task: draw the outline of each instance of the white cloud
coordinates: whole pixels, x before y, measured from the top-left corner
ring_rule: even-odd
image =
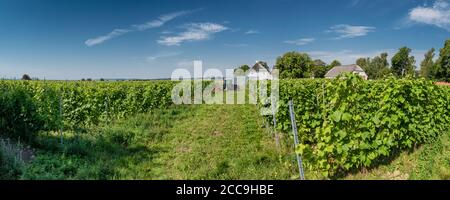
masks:
[[[249,30],[244,33],[246,34],[257,34],[261,33],[257,30]]]
[[[181,54],[181,52],[161,52],[154,55],[146,57],[147,61],[152,61],[162,58],[164,58],[176,56]]]
[[[133,27],[140,31],[141,31],[153,28],[159,27],[172,20],[178,17],[192,13],[193,11],[182,11],[178,12],[167,14],[161,16],[157,19],[153,20],[143,24],[135,25],[131,26]]]
[[[92,46],[103,43],[104,42],[113,38],[123,35],[132,31],[133,30],[123,29],[116,29],[114,30],[108,34],[103,36],[101,36],[94,38],[86,40],[85,43],[88,46]]]
[[[193,10],[183,11],[162,15],[157,19],[147,22],[143,24],[133,25],[128,29],[115,29],[111,32],[109,34],[89,39],[85,41],[85,45],[90,46],[88,47],[100,44],[114,38],[125,34],[131,32],[139,31],[143,31],[148,29],[160,27],[164,25],[166,23],[178,17],[192,13],[197,11],[200,9],[195,9],[197,10]]]
[[[330,27],[330,29],[326,31],[332,33],[334,33],[340,35],[334,39],[343,39],[359,37],[367,35],[369,32],[373,32],[375,29],[375,27],[367,26],[355,26],[344,24],[339,24],[341,25],[337,25]]]
[[[163,31],[162,30],[161,34],[172,34],[174,32],[167,30]]]
[[[413,22],[421,23],[430,25],[434,25],[438,27],[443,28],[449,31],[450,31],[450,4],[448,0],[436,0],[433,5],[429,7],[423,6],[419,6],[413,9],[409,12],[408,19]]]
[[[304,45],[314,42],[316,40],[313,38],[300,38],[302,39],[291,40],[285,41],[285,43],[297,45],[301,46]]]
[[[182,43],[186,41],[199,41],[209,39],[213,34],[221,32],[227,30],[228,28],[222,25],[213,23],[193,23],[187,25],[186,31],[182,32],[177,35],[173,36],[162,36],[160,40],[157,41],[159,44],[169,46],[178,46]]]

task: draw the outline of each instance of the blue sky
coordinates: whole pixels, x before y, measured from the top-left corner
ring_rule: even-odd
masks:
[[[273,65],[277,57],[288,51],[308,52],[314,59],[321,59],[327,62],[337,58],[344,64],[351,64],[359,57],[374,56],[382,52],[388,52],[391,56],[399,47],[406,46],[412,48],[419,66],[425,52],[432,47],[439,49],[450,35],[450,0],[283,0],[274,1],[265,0],[229,1],[209,0],[122,1],[118,0],[0,0],[0,76],[5,78],[20,77],[24,72],[34,77],[50,79],[113,78],[169,78],[174,69],[181,68],[192,69],[192,60],[202,60],[205,68],[227,69],[261,60]]]

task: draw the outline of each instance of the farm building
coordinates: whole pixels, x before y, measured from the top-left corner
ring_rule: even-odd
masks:
[[[272,79],[272,76],[266,63],[258,61],[257,61],[255,65],[251,68],[250,69],[248,75],[247,73],[247,78],[253,80],[268,80]]]
[[[342,73],[346,72],[351,73],[357,74],[359,75],[366,80],[368,79],[368,77],[367,75],[361,67],[355,64],[351,65],[347,65],[339,66],[334,67],[325,74],[325,78],[335,78]]]

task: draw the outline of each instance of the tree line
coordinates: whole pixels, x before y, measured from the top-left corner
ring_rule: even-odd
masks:
[[[389,64],[388,57],[388,53],[383,53],[373,58],[360,58],[356,60],[356,64],[363,68],[369,79],[380,79],[392,75],[400,78],[408,76],[413,77],[422,77],[430,80],[443,81],[450,81],[450,38],[445,43],[443,48],[440,49],[439,53],[439,57],[435,60],[435,49],[433,48],[428,51],[424,56],[424,60],[420,64],[420,70],[417,70],[415,58],[411,54],[411,49],[407,47],[401,47],[391,59]],[[279,70],[280,78],[284,79],[299,78],[324,78],[325,74],[333,67],[341,65],[339,61],[335,60],[329,64],[326,63],[320,59],[314,60],[307,54],[293,51],[294,52],[288,52],[277,58],[274,68]],[[235,68],[243,71],[247,71],[251,68],[247,65],[242,65],[241,67]]]

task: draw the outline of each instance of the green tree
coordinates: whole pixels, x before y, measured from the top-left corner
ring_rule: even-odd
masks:
[[[323,61],[321,59],[317,59],[315,60],[314,61],[314,66],[326,66],[327,64]]]
[[[436,75],[436,79],[444,81],[450,81],[450,39],[448,39],[445,43],[444,47],[440,50],[440,54],[439,58],[437,62]]]
[[[314,66],[313,69],[312,75],[316,78],[324,78],[326,73],[330,70],[329,66]]]
[[[247,65],[243,65],[239,68],[242,69],[243,71],[247,71],[251,68]]]
[[[399,49],[399,50],[393,57],[391,60],[392,66],[392,71],[395,75],[399,77],[403,77],[407,75],[408,74],[414,74],[415,72],[415,61],[414,57],[409,55],[411,53],[411,49],[407,47],[403,47]]]
[[[337,66],[341,66],[342,64],[337,60],[336,60],[332,61],[332,62],[329,66],[330,69]]]
[[[388,55],[387,53],[381,53],[380,56],[376,56],[372,61],[370,64],[370,68],[372,69],[372,79],[380,79],[384,77],[390,73],[389,64],[389,63],[387,59]]]
[[[380,61],[381,65],[387,68],[389,68],[389,63],[387,59],[388,57],[388,53],[381,53],[379,57],[381,59]]]
[[[248,65],[243,65],[239,67],[234,69],[235,75],[245,75],[250,68]],[[238,74],[237,71],[239,70],[242,70],[240,71],[239,72]]]
[[[370,62],[370,58],[359,58],[358,60],[357,58],[356,64],[364,69],[365,69]]]
[[[388,55],[387,53],[383,53],[378,56],[374,57],[373,59],[367,58],[361,58],[356,61],[357,65],[363,68],[363,69],[366,73],[367,74],[369,79],[380,79],[386,76],[390,72],[388,60],[387,59]]]
[[[307,54],[303,53],[293,52],[290,52],[286,53],[282,56],[277,58],[275,68],[279,70],[280,78],[306,78],[311,76],[311,72],[314,65],[314,63],[311,58]]]
[[[329,71],[329,66],[323,61],[319,59],[315,59],[317,60],[314,60],[314,66],[312,67],[312,71],[310,73],[313,77],[318,78],[324,78],[325,74]]]
[[[22,76],[22,80],[32,80],[32,78],[27,74],[25,74]]]
[[[433,61],[433,59],[435,55],[435,50],[436,49],[432,48],[424,55],[425,57],[423,61],[421,62],[420,75],[421,76],[427,79],[434,79],[435,74],[434,76],[433,69],[435,64]]]

